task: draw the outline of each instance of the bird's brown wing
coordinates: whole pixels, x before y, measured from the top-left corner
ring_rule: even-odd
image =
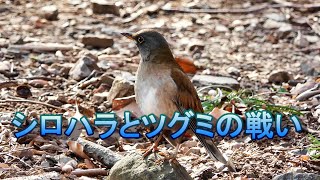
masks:
[[[176,84],[178,90],[177,94],[173,100],[177,106],[178,110],[179,108],[180,113],[182,113],[186,110],[192,109],[195,112],[199,113],[203,113],[203,109],[201,103],[201,102],[193,85],[186,74],[179,68],[174,68],[171,72],[171,77]],[[217,147],[214,143],[211,138],[195,133],[196,127],[196,119],[192,118],[190,121],[189,127],[194,133],[203,146],[204,146],[211,157],[216,159],[223,163],[228,165],[231,171],[235,171],[234,167],[230,167],[230,165],[223,156],[219,149]]]

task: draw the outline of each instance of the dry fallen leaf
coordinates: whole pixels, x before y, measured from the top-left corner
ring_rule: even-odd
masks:
[[[9,165],[8,165],[4,163],[0,163],[0,168],[9,168]]]
[[[131,102],[135,101],[135,96],[133,95],[131,96],[119,98],[115,98],[112,102],[112,109],[115,110],[119,110],[124,107],[131,103]]]
[[[96,167],[95,166],[89,159],[85,159],[84,161],[86,165],[87,170],[88,169],[92,169]]]
[[[129,104],[122,108],[119,108],[121,109],[115,111],[115,112],[120,118],[124,118],[124,112],[127,111],[131,112],[133,116],[134,115],[136,117],[141,117],[143,114],[137,104],[135,100],[133,101]]]
[[[89,157],[85,154],[83,150],[83,146],[77,142],[75,141],[70,141],[67,143],[69,147],[70,152],[71,151],[78,156],[84,159],[89,159]]]
[[[209,113],[209,114],[213,116],[215,119],[219,119],[222,115],[229,113],[231,113],[222,109],[220,109],[216,107]]]
[[[306,155],[301,155],[300,158],[300,160],[305,161],[309,161],[310,160],[310,156]]]

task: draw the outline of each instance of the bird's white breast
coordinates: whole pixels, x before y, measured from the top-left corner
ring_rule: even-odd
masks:
[[[170,70],[163,70],[155,72],[142,76],[138,75],[135,89],[136,97],[137,102],[142,111],[144,115],[155,114],[156,116],[160,116],[160,114],[165,114],[170,118],[177,109],[173,101],[173,100],[177,90],[176,86],[170,75]]]

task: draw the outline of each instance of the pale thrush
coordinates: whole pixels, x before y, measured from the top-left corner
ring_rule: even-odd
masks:
[[[143,114],[147,115],[152,114],[156,115],[158,118],[161,114],[165,114],[169,120],[175,112],[184,113],[185,110],[191,109],[195,112],[202,113],[204,112],[201,102],[193,85],[187,75],[183,71],[176,61],[165,38],[159,33],[153,30],[146,29],[133,34],[127,33],[120,33],[133,41],[135,41],[141,55],[141,59],[137,73],[137,78],[135,84],[135,90],[136,100]],[[235,169],[231,162],[227,162],[211,138],[199,134],[195,134],[199,141],[205,148],[212,158],[214,158],[227,165],[231,171],[235,171]],[[178,124],[177,128],[169,129],[168,128],[164,129],[155,142],[153,148],[157,146],[162,136],[172,145],[178,149],[180,144],[181,138],[173,139],[169,135],[182,126]],[[196,119],[192,118],[188,128],[195,132],[196,126]]]

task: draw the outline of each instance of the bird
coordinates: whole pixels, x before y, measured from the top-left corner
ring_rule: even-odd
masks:
[[[136,101],[143,114],[147,115],[152,114],[158,117],[164,113],[167,117],[171,117],[176,112],[184,113],[187,110],[192,110],[196,113],[204,113],[204,111],[199,97],[195,88],[187,75],[176,61],[173,55],[168,43],[162,34],[152,29],[144,29],[134,33],[130,33],[126,32],[121,34],[136,43],[141,57],[136,75],[135,88]],[[230,171],[235,172],[236,170],[232,162],[225,159],[220,151],[214,143],[212,138],[195,133],[196,125],[196,118],[191,118],[188,128],[198,138],[199,142],[203,145],[210,156],[226,165]],[[173,139],[169,135],[177,130],[182,126],[178,124],[171,129],[164,128],[154,142],[152,146],[147,153],[156,148],[163,137],[173,146],[175,147],[177,152],[182,139],[181,138]],[[166,125],[169,123],[166,119]]]

